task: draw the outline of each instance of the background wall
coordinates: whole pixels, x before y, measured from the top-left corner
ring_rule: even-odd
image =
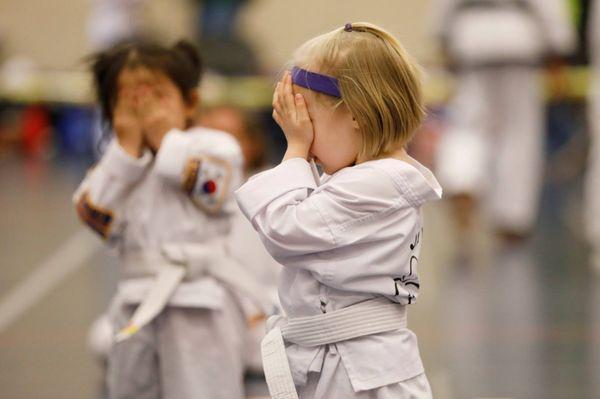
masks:
[[[414,55],[422,61],[432,59],[433,47],[424,30],[430,0],[378,0],[374,1],[356,0],[304,0],[300,1],[284,0],[253,0],[248,2],[240,22],[240,30],[255,47],[267,71],[278,70],[289,58],[293,50],[306,39],[352,21],[369,21],[383,26],[399,38]],[[91,2],[84,0],[0,0],[0,34],[4,39],[4,56],[22,55],[45,67],[56,68],[71,68],[90,51],[86,26]],[[169,40],[181,37],[193,37],[195,30],[196,13],[194,9],[196,2],[189,0],[149,0],[144,15],[146,26]]]

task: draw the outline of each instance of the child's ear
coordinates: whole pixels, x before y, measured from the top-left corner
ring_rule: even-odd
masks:
[[[360,128],[358,122],[357,123],[356,118],[352,117],[352,124],[355,130],[359,130]]]

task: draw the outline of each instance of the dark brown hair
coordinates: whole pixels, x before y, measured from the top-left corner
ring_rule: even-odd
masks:
[[[191,101],[191,92],[199,86],[203,67],[201,58],[196,48],[191,43],[181,40],[171,47],[166,47],[153,42],[134,42],[118,44],[111,48],[91,56],[90,60],[97,100],[100,104],[103,119],[108,126],[112,126],[114,108],[116,103],[118,92],[117,84],[119,75],[123,69],[128,68],[143,67],[164,73],[179,89],[185,101]]]

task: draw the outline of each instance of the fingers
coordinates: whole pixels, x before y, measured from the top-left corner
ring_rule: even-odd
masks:
[[[272,113],[272,116],[273,118],[280,127],[282,127],[282,121],[280,116],[278,112],[274,109]]]
[[[121,89],[118,93],[115,105],[115,112],[128,112],[132,111],[135,107],[135,94],[132,89],[126,88],[128,89]]]
[[[273,97],[273,107],[278,109],[278,111],[281,115],[289,113],[295,113],[295,108],[292,89],[292,83],[290,71],[286,71],[280,82],[277,83]]]
[[[307,108],[306,103],[302,94],[299,93],[294,96],[297,114],[297,119],[299,123],[308,123],[311,121],[309,113]]]
[[[124,89],[120,91],[118,95],[117,102],[123,104],[132,105],[135,101],[135,91],[132,89]]]
[[[288,70],[277,85],[272,99],[273,109],[272,116],[275,121],[282,129],[288,143],[288,151],[285,156],[300,156],[306,158],[312,142],[314,138],[314,129],[312,123],[304,97],[299,92],[295,97],[293,91],[293,84],[291,74]],[[290,148],[299,150],[290,154]]]
[[[279,99],[280,97],[281,82],[278,82],[275,89],[272,102],[273,107],[279,114],[283,114],[284,112],[282,105]]]
[[[292,91],[292,84],[291,73],[286,72],[281,81],[277,83],[273,96],[272,102],[273,108],[272,117],[282,129],[290,128],[294,126],[298,127],[311,125],[312,123],[306,102],[302,94],[299,93],[294,95]]]
[[[150,115],[154,113],[156,109],[160,106],[159,100],[154,91],[147,88],[141,88],[138,92],[137,110],[141,117],[145,117]]]
[[[131,95],[122,95],[117,96],[117,101],[114,108],[113,113],[113,119],[117,119],[121,120],[126,119],[137,118],[137,106],[135,101],[135,97]]]
[[[294,98],[292,90],[292,85],[291,72],[287,71],[283,79],[283,87],[281,91],[282,97],[281,95],[280,100],[284,105],[284,109],[291,117],[295,119],[296,115],[296,109],[294,101]]]
[[[278,82],[274,91],[272,102],[273,108],[281,119],[283,117],[288,118],[294,121],[298,119],[296,101],[293,94],[291,73],[287,70],[279,83]]]

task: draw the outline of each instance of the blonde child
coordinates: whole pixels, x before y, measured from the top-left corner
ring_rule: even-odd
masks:
[[[270,330],[262,344],[264,370],[272,398],[430,398],[431,394],[420,357],[416,337],[406,326],[406,306],[415,302],[419,289],[418,267],[422,237],[421,207],[424,203],[441,197],[441,188],[432,174],[406,153],[405,147],[421,122],[424,111],[418,68],[395,38],[377,26],[366,23],[354,23],[317,37],[302,45],[295,54],[293,69],[285,73],[273,95],[273,117],[283,130],[287,140],[287,151],[281,164],[252,178],[235,192],[237,201],[272,256],[284,266],[279,286],[279,297],[288,318],[274,317],[268,323]],[[311,159],[320,164],[325,174],[319,178],[310,164]]]
[[[243,347],[245,320],[237,299],[239,293],[248,287],[249,276],[232,261],[226,249],[234,206],[230,193],[241,182],[243,158],[239,146],[233,137],[223,131],[191,127],[197,111],[201,62],[193,47],[183,41],[169,48],[149,43],[119,45],[94,57],[92,69],[98,97],[107,126],[116,134],[102,159],[83,181],[74,198],[80,218],[118,250],[121,277],[117,292],[108,314],[115,339],[110,349],[108,364],[108,393],[110,398],[206,398],[243,399]]]

